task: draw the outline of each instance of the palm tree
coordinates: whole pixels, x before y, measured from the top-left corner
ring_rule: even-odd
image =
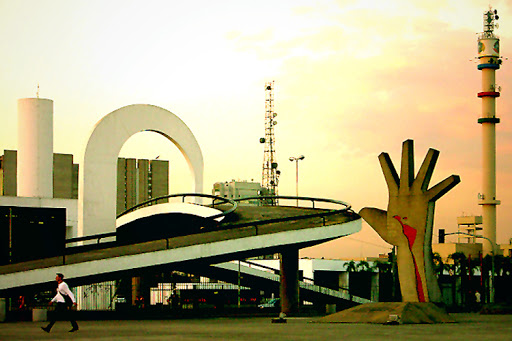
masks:
[[[456,252],[454,253],[449,255],[447,259],[452,259],[454,262],[454,269],[455,275],[463,275],[467,274],[466,267],[466,257],[464,253],[460,252]]]
[[[392,264],[390,262],[386,262],[376,261],[373,266],[372,269],[377,270],[377,272],[382,273],[390,273],[392,268]]]
[[[371,268],[368,262],[363,260],[361,261],[359,261],[357,265],[357,270],[363,272],[368,272],[372,269]]]
[[[512,274],[512,257],[504,257],[503,262],[503,275],[506,276],[511,276]]]
[[[355,261],[352,260],[347,263],[344,264],[345,269],[349,272],[355,272],[357,271],[357,267]]]
[[[441,255],[437,252],[433,253],[434,270],[437,276],[442,275],[444,270],[444,264]]]
[[[460,284],[461,302],[463,306],[468,302],[469,293],[467,287],[467,279],[468,281],[467,273],[468,275],[467,268],[467,258],[463,252],[456,252],[448,256],[449,259],[453,260],[454,274],[460,276]]]

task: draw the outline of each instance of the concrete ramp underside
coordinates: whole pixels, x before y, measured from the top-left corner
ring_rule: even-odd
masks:
[[[425,303],[413,302],[379,302],[375,303],[369,303],[361,305],[329,315],[316,321],[320,323],[370,323],[383,324],[393,322],[397,324],[449,323],[456,322],[445,310],[429,302]]]
[[[21,263],[0,266],[0,291],[52,283],[56,272],[65,273],[70,285],[91,283],[114,278],[124,272],[135,273],[149,268],[196,262],[211,264],[232,260],[279,252],[287,247],[304,248],[358,232],[361,228],[361,218],[351,211],[343,211],[323,216],[313,216],[309,218],[296,220],[287,220],[287,218],[306,213],[317,214],[327,210],[282,207],[256,208],[240,207],[236,215],[213,230],[206,229],[199,233],[127,245],[113,246],[85,252],[71,253],[61,257],[56,257]],[[270,223],[264,223],[266,219]]]

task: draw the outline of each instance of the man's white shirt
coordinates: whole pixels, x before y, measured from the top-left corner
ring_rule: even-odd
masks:
[[[57,293],[55,296],[50,302],[65,303],[65,300],[62,294],[67,295],[71,298],[72,302],[75,303],[75,299],[74,295],[71,291],[68,286],[65,282],[61,282],[58,286]]]

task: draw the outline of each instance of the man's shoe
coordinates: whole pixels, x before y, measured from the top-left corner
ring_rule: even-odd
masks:
[[[48,333],[50,333],[50,329],[47,327],[41,327],[42,330]]]
[[[72,329],[68,331],[70,332],[74,332],[79,330],[79,328],[72,328]]]

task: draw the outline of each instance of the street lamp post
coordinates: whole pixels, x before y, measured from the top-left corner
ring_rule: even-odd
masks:
[[[299,206],[298,201],[299,203],[298,195],[299,197],[298,190],[298,181],[299,177],[298,172],[298,164],[299,160],[302,160],[306,157],[303,155],[301,155],[297,157],[290,157],[289,159],[291,162],[295,161],[296,163],[296,193],[297,201],[296,205],[297,207]]]
[[[476,235],[468,233],[460,232],[454,232],[452,233],[447,233],[444,235],[455,235],[453,234],[462,235],[466,235],[471,236],[475,238],[479,238],[486,239],[491,245],[492,252],[491,255],[491,267],[490,290],[489,301],[490,303],[494,303],[495,297],[495,287],[494,289],[495,281],[495,261],[496,247],[495,243],[488,238],[480,235]]]

